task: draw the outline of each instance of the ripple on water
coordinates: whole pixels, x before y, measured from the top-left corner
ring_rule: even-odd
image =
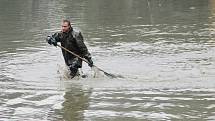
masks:
[[[109,90],[95,89],[90,98],[91,102],[88,108],[84,113],[86,119],[97,120],[103,120],[101,119],[110,120],[121,120],[129,118],[131,120],[158,120],[156,119],[163,120],[179,120],[200,119],[198,118],[207,119],[212,119],[211,114],[213,114],[214,105],[212,105],[209,103],[205,103],[205,101],[208,102],[214,101],[214,90],[204,90],[199,89],[193,91],[188,89],[183,90],[179,89],[173,90],[132,90],[127,89],[125,90]],[[202,114],[201,110],[209,110],[203,114]]]

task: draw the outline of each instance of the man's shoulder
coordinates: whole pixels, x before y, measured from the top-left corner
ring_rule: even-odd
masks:
[[[80,35],[81,31],[79,28],[73,28],[73,31],[72,31],[74,35],[75,36],[76,36]]]

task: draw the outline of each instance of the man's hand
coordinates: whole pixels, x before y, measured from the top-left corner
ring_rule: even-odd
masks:
[[[46,40],[48,43],[48,44],[52,45],[57,46],[57,42],[55,38],[51,36],[47,36]]]
[[[93,62],[91,58],[92,57],[85,57],[85,58],[88,62],[88,66],[92,67],[93,66]]]

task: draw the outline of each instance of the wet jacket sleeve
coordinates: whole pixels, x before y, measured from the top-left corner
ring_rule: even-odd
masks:
[[[52,37],[55,38],[56,42],[60,42],[61,38],[60,40],[60,33],[57,32],[53,34]]]
[[[81,56],[83,57],[87,57],[87,58],[91,57],[90,53],[89,53],[87,48],[85,44],[84,43],[83,37],[81,33],[82,32],[78,32],[76,36],[76,37],[77,46],[79,47]]]

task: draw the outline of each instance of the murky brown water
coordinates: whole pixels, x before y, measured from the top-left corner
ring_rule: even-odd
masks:
[[[211,121],[215,120],[215,50],[215,0],[144,0],[140,1],[136,0],[93,0],[89,1],[81,0],[75,0],[71,1],[67,0],[60,1],[54,0],[22,0],[16,1],[0,0],[0,7],[0,108],[0,121],[110,121],[136,121],[149,120],[156,121],[161,120],[182,121],[180,120],[199,121]],[[125,77],[113,79],[100,75],[96,78],[89,76],[94,72],[85,64],[82,72],[88,74],[88,78],[78,78],[70,80],[65,77],[65,72],[64,63],[60,49],[48,45],[45,41],[45,37],[50,34],[59,30],[62,18],[71,18],[74,27],[80,28],[85,38],[86,43],[93,57],[95,64],[108,72],[121,75]]]

